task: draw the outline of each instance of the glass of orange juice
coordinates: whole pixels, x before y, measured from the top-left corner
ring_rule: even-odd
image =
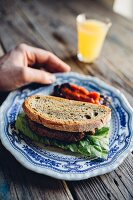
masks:
[[[111,23],[109,19],[103,19],[98,20],[93,17],[93,18],[88,17],[86,14],[81,14],[77,16],[77,24],[78,42],[78,59],[83,62],[90,63],[94,62],[99,56],[105,39],[107,33],[111,25]]]

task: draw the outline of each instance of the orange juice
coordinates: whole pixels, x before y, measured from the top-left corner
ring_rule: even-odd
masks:
[[[82,61],[86,62],[90,62],[90,63],[94,61],[99,55],[104,42],[105,37],[107,33],[109,26],[108,28],[107,24],[101,21],[90,19],[87,20],[79,21],[78,25],[77,23],[78,35],[78,58]]]

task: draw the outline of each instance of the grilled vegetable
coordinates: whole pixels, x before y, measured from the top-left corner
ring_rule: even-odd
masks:
[[[104,105],[108,106],[110,102],[109,97],[101,95],[99,92],[91,91],[89,91],[83,87],[73,84],[65,83],[64,84],[58,85],[55,86],[54,89],[53,95],[58,97],[67,98],[67,99],[80,101],[87,102],[91,103]]]

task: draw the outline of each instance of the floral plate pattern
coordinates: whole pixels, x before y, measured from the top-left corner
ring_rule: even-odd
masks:
[[[2,143],[22,165],[29,169],[38,173],[44,174],[58,179],[69,180],[80,180],[85,179],[99,175],[107,173],[117,168],[122,162],[128,154],[129,152],[133,150],[133,110],[124,96],[120,91],[108,85],[102,81],[97,78],[89,76],[86,76],[71,72],[71,73],[60,74],[56,74],[57,79],[56,83],[49,86],[41,86],[34,89],[29,87],[18,90],[11,92],[3,104],[0,109],[0,136]],[[18,114],[22,112],[22,104],[25,98],[32,95],[37,94],[42,94],[46,95],[51,94],[55,85],[63,83],[65,82],[74,83],[78,85],[82,86],[92,91],[97,91],[104,95],[108,95],[112,100],[110,107],[112,111],[112,115],[110,135],[110,149],[109,154],[107,160],[101,159],[88,159],[60,150],[52,150],[34,143],[29,139],[25,136],[24,136],[15,129],[15,122],[17,118]]]

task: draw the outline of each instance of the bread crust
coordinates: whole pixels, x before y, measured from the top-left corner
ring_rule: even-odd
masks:
[[[95,132],[95,130],[101,128],[107,124],[110,121],[111,117],[111,109],[107,107],[102,105],[98,105],[89,103],[71,100],[61,98],[57,97],[51,96],[38,95],[34,95],[29,97],[24,101],[23,106],[24,111],[30,119],[47,127],[51,129],[70,132],[89,132],[87,131]],[[43,115],[36,110],[33,109],[29,103],[36,99],[34,98],[40,98],[44,100],[45,100],[48,98],[49,98],[54,101],[58,98],[58,101],[68,103],[68,107],[70,103],[73,103],[73,105],[79,105],[79,106],[84,103],[87,107],[88,104],[93,108],[91,109],[96,108],[104,110],[104,115],[96,118],[90,119],[83,121],[73,120],[51,119],[49,117],[45,116],[45,113],[43,113]]]

